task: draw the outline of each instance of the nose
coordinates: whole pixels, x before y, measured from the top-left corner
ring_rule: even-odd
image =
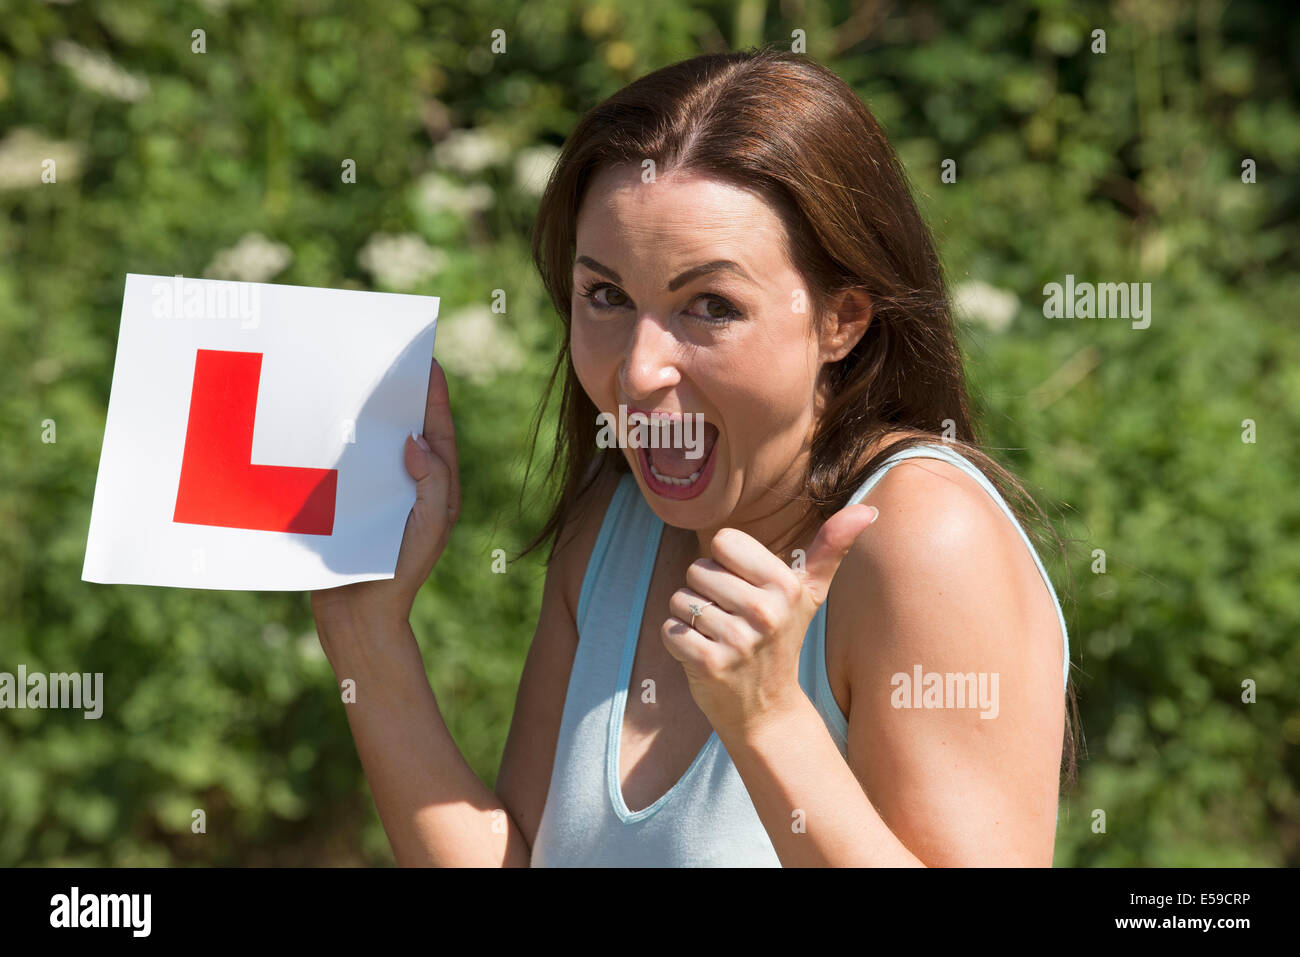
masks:
[[[671,388],[682,380],[676,362],[676,340],[660,321],[650,316],[638,316],[632,328],[628,350],[620,366],[620,384],[626,396],[632,401],[642,401],[667,388]]]

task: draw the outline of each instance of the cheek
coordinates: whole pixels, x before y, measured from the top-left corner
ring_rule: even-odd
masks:
[[[609,397],[603,394],[611,390],[612,375],[617,371],[617,357],[611,359],[583,323],[575,317],[571,325],[569,344],[571,358],[578,381],[594,404],[600,407],[608,404]]]
[[[725,367],[715,370],[717,376],[727,382],[732,407],[744,413],[737,418],[747,431],[782,430],[803,421],[810,412],[816,365],[815,355],[810,355],[808,341],[787,335],[782,337],[755,337],[739,348],[727,350]]]
[[[783,476],[807,437],[812,414],[807,379],[798,365],[798,357],[787,356],[782,362],[769,356],[763,363],[752,357],[737,360],[724,370],[716,370],[706,378],[710,385],[705,393],[722,417],[733,466],[746,470],[757,467],[757,475]]]

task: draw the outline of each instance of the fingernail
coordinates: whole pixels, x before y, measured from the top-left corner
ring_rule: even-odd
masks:
[[[416,444],[422,449],[427,452],[431,452],[431,448],[422,435],[413,430],[411,431],[411,437]]]
[[[869,506],[872,512],[872,516],[870,522],[868,522],[868,525],[872,524],[878,519],[879,515],[879,510],[873,506]]]

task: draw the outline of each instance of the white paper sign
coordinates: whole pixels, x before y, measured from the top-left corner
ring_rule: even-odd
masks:
[[[422,431],[439,299],[434,297],[128,274],[116,358],[82,578],[93,582],[241,590],[310,590],[393,577],[407,515],[415,499],[415,485],[403,464],[403,443],[410,430]]]

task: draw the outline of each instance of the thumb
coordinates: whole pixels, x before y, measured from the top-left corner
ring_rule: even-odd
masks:
[[[818,606],[824,603],[829,592],[830,584],[840,565],[857,538],[878,518],[880,512],[873,506],[857,504],[845,507],[826,521],[818,532],[807,552],[803,576],[805,586],[812,594]]]

